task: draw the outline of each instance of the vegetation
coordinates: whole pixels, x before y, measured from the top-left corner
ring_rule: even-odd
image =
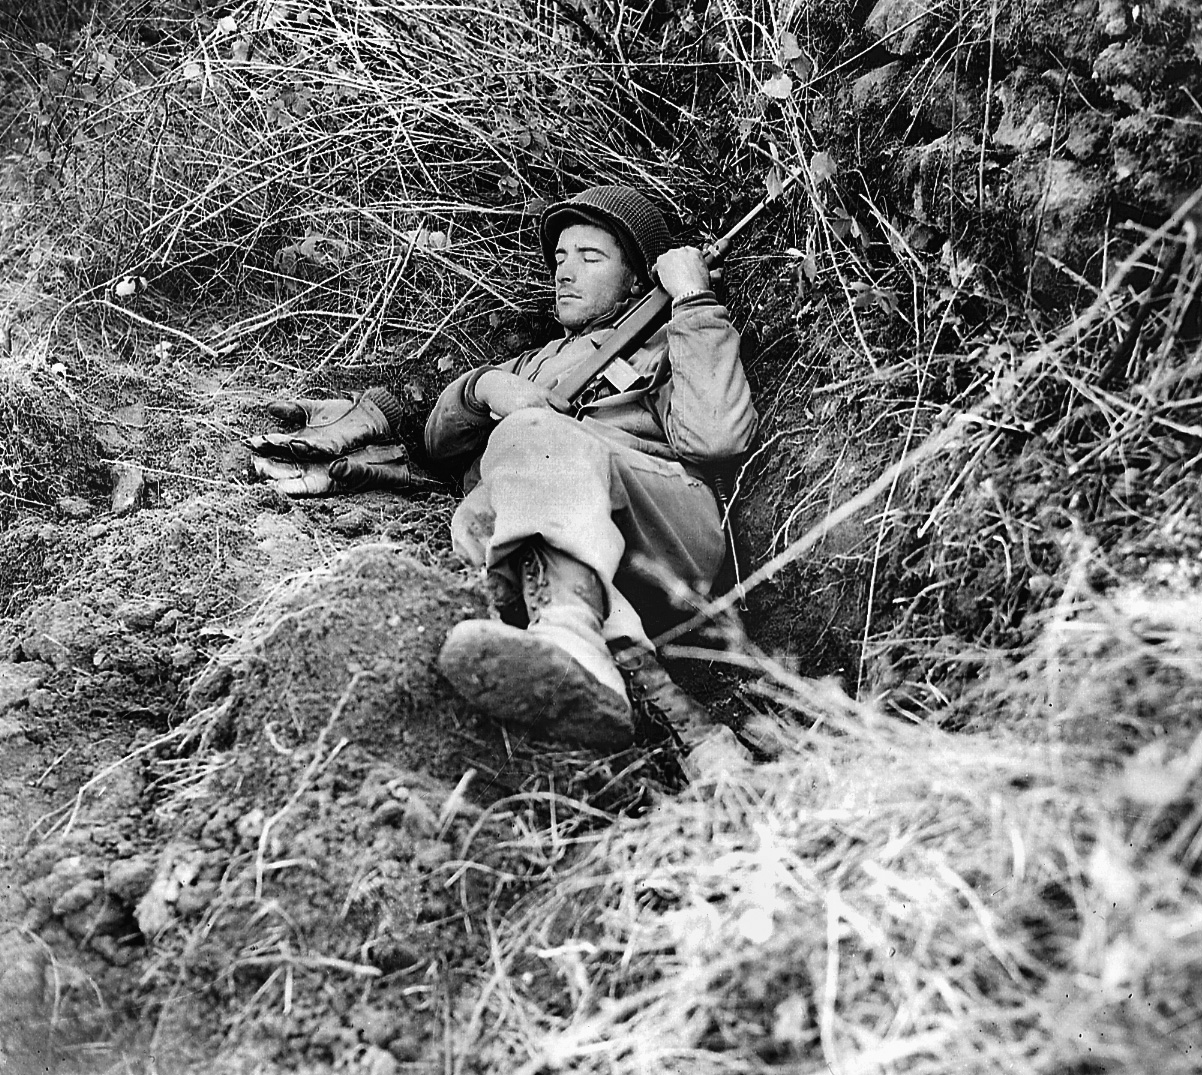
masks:
[[[5,17],[0,319],[0,639],[19,657],[40,599],[113,584],[106,552],[51,556],[67,500],[99,500],[116,451],[99,427],[133,392],[176,420],[204,378],[305,395],[387,383],[407,399],[410,447],[432,396],[457,372],[519,350],[551,329],[535,225],[542,206],[596,181],[634,182],[656,195],[682,238],[704,243],[795,172],[802,179],[731,256],[725,282],[764,427],[737,483],[752,615],[732,619],[733,592],[710,603],[720,629],[672,636],[665,650],[738,731],[777,726],[776,758],[681,787],[670,750],[609,759],[518,752],[523,775],[497,795],[370,776],[398,742],[315,656],[354,635],[329,582],[372,593],[373,547],[248,596],[216,518],[264,507],[199,439],[232,441],[253,417],[241,401],[187,444],[158,430],[159,506],[176,515],[128,542],[147,562],[178,541],[221,599],[197,602],[213,659],[142,677],[137,705],[153,730],[136,749],[149,774],[143,834],[178,889],[192,884],[177,842],[224,826],[232,836],[203,915],[154,931],[139,899],[124,914],[142,949],[108,970],[91,1040],[112,1038],[106,1060],[135,1066],[165,1038],[176,997],[198,995],[192,1069],[443,1071],[980,1072],[1054,1075],[1197,1070],[1202,768],[1200,373],[1199,17],[1184,0],[1064,10],[1049,1],[864,5],[777,0],[477,0],[471,4],[354,0],[115,0],[92,7],[26,5]],[[326,842],[369,859],[381,802],[416,826],[395,875],[356,857],[353,883],[332,851],[292,851],[293,818],[325,794]],[[384,541],[445,570],[446,503],[412,507]],[[277,860],[321,862],[322,882],[264,881],[268,817],[279,822]],[[340,758],[366,790],[340,804],[331,728],[349,712],[362,736]],[[404,1040],[365,1029],[362,1006],[406,1012]],[[88,935],[46,935],[56,961],[96,959]],[[61,1071],[86,1067],[87,1050],[65,1030],[54,1045]],[[334,628],[293,634],[297,607],[328,610]],[[63,841],[88,797],[38,832]],[[404,956],[384,956],[403,920],[418,938]],[[426,716],[435,727],[451,703],[426,685]]]

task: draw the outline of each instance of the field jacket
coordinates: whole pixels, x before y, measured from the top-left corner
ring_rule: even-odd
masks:
[[[655,333],[641,349],[626,359],[638,379],[623,391],[603,386],[601,396],[581,407],[581,420],[596,432],[620,444],[660,457],[678,461],[691,473],[703,477],[706,467],[746,452],[755,432],[758,419],[739,357],[739,337],[723,307],[707,292],[674,304],[668,324]],[[425,426],[425,444],[431,458],[465,466],[464,486],[469,490],[478,482],[477,460],[498,420],[474,397],[474,384],[485,371],[496,368],[522,376],[541,386],[554,390],[561,376],[602,345],[625,309],[626,304],[580,331],[494,366],[482,366],[456,379],[442,391]]]

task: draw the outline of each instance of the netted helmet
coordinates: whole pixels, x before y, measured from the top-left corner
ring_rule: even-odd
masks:
[[[555,272],[555,252],[559,236],[563,229],[573,223],[587,223],[602,227],[614,234],[634,271],[645,281],[650,279],[652,269],[659,256],[669,248],[671,240],[664,217],[655,205],[634,188],[622,185],[598,185],[590,188],[568,200],[553,204],[544,211],[540,224],[540,239],[548,269]]]

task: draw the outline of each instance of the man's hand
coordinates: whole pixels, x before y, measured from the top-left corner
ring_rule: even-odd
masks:
[[[699,249],[692,247],[679,247],[668,250],[658,258],[655,265],[655,271],[661,286],[674,299],[687,294],[705,291],[711,288],[710,272]]]
[[[499,418],[504,418],[519,410],[529,408],[547,408],[563,413],[571,412],[572,405],[565,397],[515,374],[493,369],[486,372],[475,381],[474,392],[479,402]]]

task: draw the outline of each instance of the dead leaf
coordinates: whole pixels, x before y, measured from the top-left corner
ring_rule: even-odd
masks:
[[[810,166],[811,175],[815,183],[819,185],[838,176],[838,167],[836,162],[830,154],[824,151],[816,151],[811,159]]]
[[[793,80],[785,72],[781,72],[761,84],[761,92],[766,96],[773,99],[783,100],[788,98],[793,88]]]
[[[785,32],[782,36],[781,43],[778,55],[782,65],[803,55],[803,53],[799,45],[796,35],[791,32]]]
[[[789,61],[788,65],[800,81],[804,83],[809,81],[813,73],[813,64],[806,56],[802,55]]]
[[[768,201],[774,200],[783,194],[783,182],[778,168],[772,168],[766,176],[765,183],[767,194]]]
[[[778,53],[778,62],[781,69],[788,68],[803,82],[809,79],[813,70],[813,65],[801,48],[795,35],[789,31],[782,35],[781,43]]]

